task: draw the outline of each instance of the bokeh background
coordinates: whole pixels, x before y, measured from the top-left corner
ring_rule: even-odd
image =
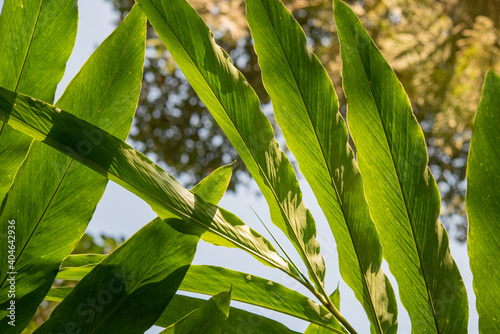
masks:
[[[355,11],[406,89],[416,116],[424,132],[428,148],[430,167],[438,184],[442,198],[441,220],[450,234],[452,252],[467,286],[470,305],[470,333],[477,333],[477,318],[466,246],[467,228],[464,200],[466,187],[465,176],[467,156],[475,112],[479,101],[484,75],[489,67],[500,72],[500,0],[367,0],[363,1],[347,1]],[[250,207],[257,212],[287,249],[294,249],[279,230],[271,225],[267,205],[234,149],[197,96],[153,30],[149,26],[142,91],[132,130],[128,142],[159,164],[187,187],[191,187],[219,166],[236,161],[230,186],[220,205],[235,213],[250,226],[268,236]],[[218,43],[229,53],[234,63],[257,93],[263,108],[273,124],[278,140],[296,168],[304,195],[304,201],[316,218],[319,240],[327,266],[327,289],[332,292],[340,280],[334,239],[312,192],[303,178],[273,118],[271,101],[262,84],[260,70],[245,17],[244,0],[188,0],[210,26]],[[85,235],[75,252],[89,252],[108,253],[156,216],[146,204],[118,186],[110,183]],[[328,0],[285,0],[284,2],[305,31],[310,48],[315,52],[327,70],[338,94],[342,112],[345,117],[345,99],[342,89],[339,47],[333,16],[332,2]],[[66,74],[58,89],[58,97],[88,57],[125,16],[134,4],[134,0],[86,0],[80,3],[80,25],[74,53],[69,62]],[[309,295],[288,278],[262,265],[242,251],[217,247],[201,242],[194,263],[219,265],[269,278]],[[369,333],[369,324],[362,309],[347,286],[340,282],[341,311],[360,333]],[[295,330],[303,331],[308,326],[305,322],[269,311],[235,303],[231,305],[275,318]],[[32,322],[30,332],[48,316],[55,303],[43,303]],[[410,324],[404,308],[399,304],[399,333],[410,333]],[[396,281],[390,276],[393,287],[397,289]],[[159,333],[158,327],[149,332]]]

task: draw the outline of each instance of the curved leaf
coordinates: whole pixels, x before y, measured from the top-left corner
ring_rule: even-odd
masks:
[[[271,333],[276,334],[297,334],[278,322],[268,318],[236,308],[231,307],[229,311],[229,315],[227,320],[223,327],[223,333],[240,333],[267,334]],[[208,302],[205,300],[176,294],[171,301],[163,313],[155,324],[156,326],[167,327],[197,308],[203,307]]]
[[[142,333],[153,325],[175,294],[195,254],[198,237],[177,232],[158,217],[148,224],[98,264],[71,292],[54,310],[49,318],[34,333],[47,333],[60,332],[61,330],[85,333],[110,333],[119,328],[121,333]]]
[[[224,194],[231,178],[232,172],[232,164],[221,167],[212,172],[192,189],[193,193],[199,196],[204,200],[215,205],[217,204]],[[70,255],[62,262],[61,267],[56,277],[58,279],[79,281],[86,275],[101,261],[106,257],[106,255],[100,254],[73,254],[75,255]]]
[[[61,268],[80,267],[90,266],[94,266],[104,259],[107,255],[103,254],[71,254],[62,261]]]
[[[374,224],[370,217],[368,205],[364,196],[363,181],[349,144],[346,126],[338,110],[337,97],[329,76],[316,56],[308,50],[306,37],[300,26],[282,3],[278,0],[246,0],[248,20],[262,72],[264,84],[272,99],[276,120],[282,130],[288,146],[298,161],[300,169],[311,186],[326,216],[336,240],[339,257],[340,271],[344,280],[354,291],[357,299],[361,302],[376,333],[395,333],[397,329],[397,304],[395,294],[389,281],[381,269],[382,253],[379,236]]]
[[[183,219],[181,224],[177,218],[167,220],[177,228],[188,233],[203,233],[202,238],[214,244],[242,248],[264,263],[282,270],[292,276],[296,277],[296,272],[284,259],[279,256],[272,245],[258,233],[249,228],[234,214],[207,202],[181,186],[176,180],[147,158],[124,142],[95,126],[77,118],[73,115],[40,101],[0,88],[0,120],[6,121],[15,128],[50,146],[55,148],[110,179],[145,200],[162,219],[174,216]],[[89,149],[82,150],[81,143],[85,143]]]
[[[323,307],[317,304],[308,298],[275,282],[249,274],[235,271],[219,267],[202,265],[192,265],[189,270],[179,289],[185,291],[212,295],[232,284],[231,299],[266,308],[286,314],[321,325],[322,326],[337,330],[342,333],[341,327],[336,318]]]
[[[49,289],[58,271],[61,261],[72,251],[83,234],[104,191],[107,183],[106,178],[75,162],[69,157],[48,146],[35,141],[19,170],[3,204],[0,219],[2,225],[9,220],[16,220],[15,260],[13,264],[16,272],[16,316],[19,330],[24,322],[30,320]],[[110,36],[101,45],[93,54],[71,82],[57,104],[59,108],[69,109],[77,116],[89,121],[123,139],[127,137],[139,98],[144,60],[146,29],[146,19],[140,8],[136,7]],[[9,287],[6,280],[9,272],[6,259],[0,265],[0,307],[3,311],[10,302],[7,295]],[[6,247],[7,238],[1,238],[0,247]],[[85,145],[80,143],[79,148],[85,150]],[[8,319],[0,323],[0,327],[6,323]]]
[[[223,196],[226,191],[230,181],[232,174],[232,163],[218,168],[211,173],[196,185],[190,190],[195,194],[201,197],[204,201],[212,204],[217,205],[220,200]]]
[[[179,289],[184,291],[212,295],[232,285],[232,299],[241,302],[254,305],[293,316],[333,330],[338,333],[346,333],[339,323],[327,309],[299,293],[285,287],[278,283],[252,275],[215,266],[197,265],[191,265]],[[72,291],[73,287],[60,287],[51,289],[45,298],[46,300],[59,301],[63,299]],[[85,274],[74,271],[77,280],[82,279]],[[82,267],[70,268],[77,269]]]
[[[206,334],[221,334],[224,326],[228,318],[230,309],[231,294],[230,291],[225,291],[217,294],[212,297],[201,307],[194,310],[161,332],[163,334],[171,333],[180,334],[189,334],[193,333]]]
[[[344,89],[348,102],[347,121],[356,146],[358,162],[365,181],[366,196],[370,207],[370,212],[380,234],[385,257],[398,283],[402,303],[408,311],[414,331],[429,333],[463,333],[467,332],[468,308],[466,291],[458,269],[450,253],[448,235],[438,219],[440,208],[439,190],[427,164],[428,160],[423,134],[412,112],[411,106],[401,84],[372,41],[352,10],[339,0],[335,0],[335,18],[340,39]]]
[[[234,146],[257,183],[268,203],[273,223],[285,233],[295,246],[307,267],[311,278],[318,288],[323,284],[325,268],[316,237],[316,229],[313,217],[302,201],[302,194],[293,168],[286,156],[280,149],[270,123],[260,108],[258,98],[241,73],[233,66],[229,57],[215,42],[211,32],[196,11],[184,0],[172,0],[167,2],[159,0],[137,0],[139,4],[178,65]]]
[[[30,1],[4,0],[0,18],[0,73],[0,86],[14,91],[33,96],[44,101],[53,102],[57,86],[64,74],[66,63],[72,51],[76,39],[78,17],[77,2],[73,0],[34,0]],[[32,139],[0,121],[0,188],[0,204],[6,194],[12,182],[16,172],[28,152]]]
[[[486,77],[481,101],[476,116],[470,147],[467,170],[467,182],[466,205],[469,223],[468,238],[468,249],[473,279],[474,291],[476,295],[476,305],[479,316],[479,333],[500,333],[500,270],[498,266],[500,255],[500,236],[498,228],[500,221],[500,161],[499,157],[500,135],[499,129],[500,121],[500,77],[490,69]]]
[[[332,331],[324,327],[321,327],[316,324],[310,324],[304,333],[305,334],[326,334],[333,333]],[[330,298],[332,302],[337,309],[340,309],[340,295],[339,288],[337,285],[337,289],[330,295]]]

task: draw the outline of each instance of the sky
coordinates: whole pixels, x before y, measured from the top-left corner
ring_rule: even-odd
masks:
[[[110,181],[88,227],[87,232],[95,236],[102,234],[117,237],[129,237],[157,216],[148,205],[136,196]],[[323,214],[317,203],[313,193],[303,177],[299,177],[304,202],[314,216],[318,231],[318,240],[321,246],[321,252],[327,265],[326,284],[327,293],[331,293],[340,281],[341,306],[340,311],[359,333],[369,333],[369,324],[363,309],[350,290],[340,278],[337,255],[334,239]],[[74,51],[68,63],[65,75],[57,90],[56,99],[61,95],[65,87],[96,48],[113,30],[118,16],[113,12],[111,4],[104,0],[86,0],[79,3],[79,27]],[[281,272],[265,266],[243,251],[232,248],[217,247],[201,241],[198,248],[193,264],[203,264],[216,265],[270,279],[311,297],[310,293]],[[236,193],[227,193],[219,204],[222,208],[228,209],[239,217],[248,225],[259,232],[267,238],[271,239],[250,207],[256,211],[284,247],[292,253],[294,248],[279,229],[271,223],[268,207],[263,197],[257,195],[258,189],[254,182],[249,180],[249,185],[238,185]],[[466,245],[450,240],[452,254],[459,268],[466,286],[470,304],[470,318],[469,323],[470,333],[477,333],[477,313],[475,309],[475,300],[472,287],[472,276],[470,272]],[[303,332],[308,324],[301,320],[282,314],[232,301],[232,306],[242,308],[278,320],[294,330]],[[398,310],[399,334],[410,334],[410,322],[407,314],[399,301]],[[384,260],[383,270],[388,276],[396,293],[398,287]],[[292,257],[295,263],[301,263],[299,256],[294,253]],[[160,328],[153,328],[147,333],[159,333]],[[4,1],[0,0],[0,7]]]

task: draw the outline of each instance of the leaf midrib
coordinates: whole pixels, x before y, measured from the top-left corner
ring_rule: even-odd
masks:
[[[25,55],[23,59],[23,63],[21,67],[18,78],[17,78],[15,87],[13,91],[16,93],[26,64],[28,55],[32,45],[37,25],[38,25],[40,15],[43,4],[45,0],[41,0],[36,19],[32,32],[30,36],[30,40]],[[1,128],[0,129],[0,139],[3,134],[3,132],[5,128],[6,122],[1,122],[3,123]],[[3,285],[4,281],[0,284],[0,288]]]
[[[384,140],[386,144],[389,149],[392,165],[394,173],[397,177],[397,182],[401,197],[403,200],[406,216],[412,232],[412,237],[420,265],[419,268],[421,270],[428,298],[429,303],[431,308],[435,326],[438,334],[440,333],[435,310],[428,286],[427,280],[421,257],[419,248],[417,243],[412,221],[409,214],[407,200],[401,187],[401,183],[399,181],[399,175],[395,166],[393,153],[390,146],[388,142],[386,130],[382,122],[379,107],[374,97],[374,93],[371,85],[369,85],[372,99],[376,107],[377,112],[378,116],[378,120],[384,133]],[[358,52],[357,53],[363,67],[363,74],[367,82],[369,82],[365,67]],[[359,50],[357,43],[354,43],[356,50]],[[372,43],[369,43],[369,48],[372,49]],[[413,112],[411,117],[414,117]]]
[[[262,0],[259,1],[266,14],[266,17],[278,42],[281,51],[291,75],[296,89],[299,94],[302,104],[307,115],[318,146],[321,152],[324,163],[323,167],[328,171],[330,178],[332,187],[335,191],[336,196],[339,203],[346,227],[348,231],[355,252],[359,267],[363,270],[362,275],[363,279],[362,282],[369,296],[370,304],[378,327],[379,333],[383,333],[380,322],[374,307],[371,292],[368,288],[367,281],[366,283],[365,269],[360,261],[357,247],[354,241],[351,229],[347,221],[347,219],[343,204],[336,185],[329,165],[327,162],[326,155],[318,137],[317,131],[313,124],[309,109],[306,105],[303,94],[300,89],[298,83],[287,56],[283,49],[281,41],[278,36],[267,11],[262,3]],[[314,53],[312,57],[316,57]]]

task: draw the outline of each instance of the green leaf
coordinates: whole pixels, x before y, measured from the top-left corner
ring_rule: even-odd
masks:
[[[61,287],[51,288],[47,294],[44,299],[50,301],[61,302],[73,291],[73,287],[67,286],[69,287]],[[80,277],[83,278],[83,277],[84,276]]]
[[[357,299],[361,302],[376,333],[395,333],[397,329],[397,304],[395,294],[389,281],[381,269],[382,253],[379,236],[374,224],[370,217],[368,205],[365,198],[362,178],[355,161],[353,152],[348,143],[348,135],[346,126],[338,109],[337,97],[329,76],[316,56],[308,50],[306,37],[300,26],[282,3],[278,0],[246,0],[248,20],[262,72],[264,84],[272,99],[276,120],[282,130],[288,146],[298,161],[300,169],[315,193],[317,199],[326,216],[338,246],[340,271],[344,280],[354,291]]]
[[[427,164],[428,160],[423,133],[414,116],[405,91],[392,70],[374,44],[352,10],[339,0],[335,0],[335,18],[340,39],[344,89],[348,102],[347,118],[351,134],[356,145],[359,167],[365,182],[366,197],[370,206],[370,212],[380,234],[385,257],[398,283],[401,300],[409,314],[414,331],[425,333],[466,333],[468,320],[468,308],[466,291],[458,269],[450,253],[448,235],[438,219],[440,211],[440,201],[439,190]]]
[[[204,201],[212,204],[217,205],[220,200],[223,196],[226,191],[230,181],[232,173],[232,163],[218,168],[193,187],[192,192],[197,195],[201,197]]]
[[[171,333],[180,334],[202,333],[211,334],[221,334],[224,326],[229,315],[231,296],[231,291],[224,291],[215,295],[206,302],[206,304],[199,308],[194,310],[161,332],[163,334]]]
[[[226,190],[232,174],[232,164],[221,167],[212,172],[192,189],[192,192],[201,197],[202,199],[215,205],[219,202]],[[70,255],[62,262],[61,267],[56,277],[58,279],[79,281],[93,269],[106,255],[98,254],[77,254],[73,255]]]
[[[334,333],[331,330],[324,327],[321,327],[316,324],[312,323],[314,324],[310,324],[304,333],[305,334],[325,334]],[[330,298],[335,307],[339,310],[340,308],[340,295],[339,288],[338,285],[336,289],[330,296]]]
[[[34,0],[28,1],[4,0],[0,18],[0,73],[0,86],[18,92],[30,95],[42,100],[53,103],[58,82],[62,79],[67,61],[71,54],[75,41],[77,30],[78,15],[77,4],[75,0]],[[32,139],[0,121],[0,188],[0,204],[7,192],[14,178],[16,172],[28,152]]]
[[[216,44],[212,33],[194,9],[184,0],[138,0],[137,2],[143,9],[151,23],[184,74],[234,146],[257,183],[268,203],[273,223],[285,233],[295,246],[307,267],[311,278],[317,287],[322,286],[325,272],[324,261],[320,253],[320,248],[316,238],[316,228],[313,217],[302,201],[302,194],[293,168],[285,154],[280,150],[270,123],[260,108],[258,97],[243,76],[233,65],[227,54]]]
[[[500,270],[498,266],[500,255],[500,235],[498,229],[500,222],[500,161],[499,157],[500,135],[499,129],[500,121],[500,76],[490,70],[486,77],[482,97],[475,120],[468,159],[466,205],[469,223],[468,238],[468,249],[473,279],[474,290],[476,297],[476,306],[479,316],[479,333],[500,333]]]
[[[175,294],[195,254],[198,237],[178,232],[160,219],[157,218],[148,224],[103,260],[88,274],[54,310],[49,318],[34,333],[60,332],[61,330],[85,333],[113,333],[118,327],[122,333],[142,333],[153,325]]]
[[[292,331],[282,324],[278,322],[260,315],[248,312],[231,306],[227,320],[223,327],[223,333],[240,333],[267,334],[271,333],[276,334],[298,334]],[[205,300],[176,294],[171,301],[163,313],[155,324],[157,326],[164,327],[168,327],[194,310],[202,307],[208,302]]]
[[[179,289],[185,291],[212,295],[227,288],[228,284],[232,284],[232,290],[231,295],[232,299],[238,301],[270,309],[321,325],[329,328],[336,329],[341,328],[340,324],[326,308],[317,304],[308,298],[275,282],[249,274],[235,271],[219,267],[200,265],[192,265],[189,270]]]
[[[107,256],[103,254],[75,254],[71,255],[64,259],[61,265],[61,268],[57,274],[56,279],[70,280],[74,280],[79,281],[86,275],[101,261]]]
[[[224,268],[214,266],[200,265],[192,265],[189,269],[179,289],[183,291],[212,295],[232,285],[231,299],[279,312],[320,325],[333,330],[338,333],[344,333],[344,331],[339,323],[327,309],[299,293],[273,281],[246,273],[234,271]],[[59,301],[67,295],[72,289],[71,287],[52,288],[46,296],[47,300]]]
[[[0,314],[3,319],[0,326],[6,326],[8,319],[3,317],[10,300],[7,293],[9,286],[6,280],[10,271],[16,271],[16,308],[17,332],[31,319],[51,286],[62,260],[72,251],[83,234],[106,187],[107,179],[52,148],[39,142],[34,142],[25,160],[19,169],[4,202],[0,218],[0,228],[6,232],[9,219],[16,221],[15,247],[15,270],[9,270],[6,254],[2,252],[0,268]],[[90,122],[123,139],[127,137],[139,99],[144,59],[146,31],[146,18],[137,5],[123,22],[101,45],[93,54],[71,82],[57,104],[59,108],[70,110],[77,116]],[[7,248],[7,238],[1,238],[0,247]],[[84,151],[89,148],[82,141],[77,147]]]
[[[297,275],[289,264],[279,256],[273,246],[259,234],[249,228],[235,215],[212,204],[204,202],[201,198],[184,188],[173,178],[143,155],[124,142],[95,126],[77,118],[73,115],[35,99],[0,88],[0,120],[6,121],[15,128],[55,148],[110,179],[145,200],[162,219],[174,216],[183,219],[181,224],[178,219],[168,219],[167,221],[184,232],[193,233],[203,233],[202,238],[214,244],[240,248],[247,251],[262,262],[282,270],[293,277]],[[88,149],[82,150],[80,146],[82,142],[88,144]]]
[[[61,268],[78,267],[90,266],[94,266],[104,259],[107,255],[103,254],[71,254],[63,260],[62,265],[61,263]]]

